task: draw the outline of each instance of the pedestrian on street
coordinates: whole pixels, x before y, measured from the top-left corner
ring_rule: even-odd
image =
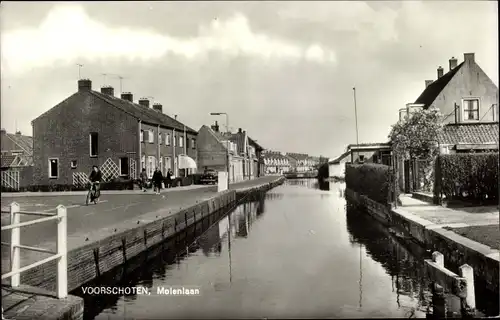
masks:
[[[147,169],[143,168],[141,174],[140,172],[139,180],[139,184],[142,191],[143,189],[143,192],[146,192],[148,178],[147,175],[146,170]]]
[[[172,171],[169,169],[168,169],[166,177],[166,188],[171,188],[172,184]]]
[[[153,180],[154,188],[155,192],[159,195],[160,194],[161,186],[163,180],[163,176],[159,168],[156,168],[155,172],[154,172],[152,180]]]

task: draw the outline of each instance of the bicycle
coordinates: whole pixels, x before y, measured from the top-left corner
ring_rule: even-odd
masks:
[[[96,186],[99,183],[95,182],[91,182],[90,185],[88,193],[86,199],[86,204],[87,206],[90,202],[94,202],[94,204],[97,204],[97,201],[100,195],[100,192],[97,191]]]

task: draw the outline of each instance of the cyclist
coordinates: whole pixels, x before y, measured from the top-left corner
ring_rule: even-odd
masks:
[[[100,186],[99,184],[102,179],[102,174],[98,166],[94,165],[92,171],[89,176],[89,179],[91,183],[91,187],[94,188],[95,192],[95,202],[97,202],[100,196]]]

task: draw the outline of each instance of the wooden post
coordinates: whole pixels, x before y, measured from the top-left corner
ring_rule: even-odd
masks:
[[[432,253],[432,258],[433,262],[434,262],[439,265],[439,266],[444,268],[444,256],[440,252],[436,251]]]
[[[19,270],[20,266],[20,248],[18,247],[20,244],[20,227],[16,227],[11,230],[11,241],[10,245],[11,249],[11,272],[15,272]],[[19,203],[13,202],[10,206],[10,216],[11,224],[20,224],[20,213],[19,215],[20,208]],[[16,272],[11,278],[11,286],[16,287],[20,285],[20,274]]]
[[[57,297],[60,299],[66,298],[68,294],[67,269],[67,210],[65,206],[59,205],[57,208],[57,214],[58,218],[57,223],[57,253],[59,257],[57,264]]]
[[[464,306],[467,312],[467,313],[472,312],[473,314],[476,307],[475,298],[475,293],[474,278],[473,269],[470,265],[464,264],[459,268],[460,276],[464,278],[466,281],[467,286],[466,291],[466,295],[465,302],[466,306]]]

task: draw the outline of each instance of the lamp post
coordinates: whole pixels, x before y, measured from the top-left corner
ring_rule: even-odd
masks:
[[[357,114],[357,110],[356,93],[356,89],[357,88],[353,87],[353,94],[354,102],[355,116],[355,120],[356,138],[356,146],[358,150],[358,159],[359,157],[359,148],[358,131],[358,127]]]
[[[227,186],[229,189],[229,168],[230,164],[229,157],[229,137],[227,137],[226,144],[226,162],[227,182]],[[229,125],[228,114],[224,112],[213,112],[209,114],[213,116],[218,116],[223,115],[225,116],[226,124],[226,129],[229,134]]]

